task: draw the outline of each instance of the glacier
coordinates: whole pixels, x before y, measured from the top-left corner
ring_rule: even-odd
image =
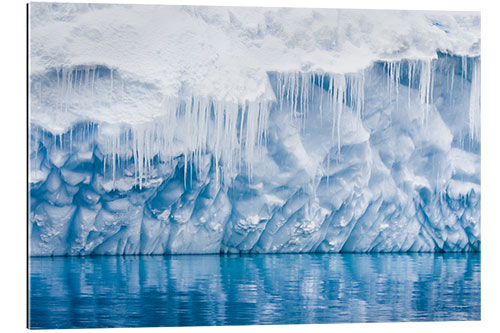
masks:
[[[468,13],[269,8],[99,5],[32,3],[30,7],[29,209],[29,252],[30,256],[227,253],[367,252],[437,252],[480,251],[480,133],[480,14]]]

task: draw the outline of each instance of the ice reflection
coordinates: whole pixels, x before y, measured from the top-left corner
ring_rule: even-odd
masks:
[[[108,327],[269,324],[437,320],[480,320],[480,254],[289,254],[284,255],[266,255],[226,256],[212,255],[77,257],[30,258],[30,323],[33,328]]]

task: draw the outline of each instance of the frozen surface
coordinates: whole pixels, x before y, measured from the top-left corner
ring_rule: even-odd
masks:
[[[307,252],[480,251],[480,19],[478,13],[470,13],[144,6],[35,4],[31,5],[30,82],[30,255],[55,255],[253,252]]]

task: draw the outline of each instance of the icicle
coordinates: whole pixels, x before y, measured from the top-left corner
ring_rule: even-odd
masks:
[[[468,60],[467,56],[462,56],[462,78],[465,80],[469,79],[468,78]]]
[[[346,77],[346,92],[349,91],[349,98],[352,108],[356,111],[356,115],[358,119],[362,119],[362,111],[364,103],[364,93],[365,75],[364,70],[360,71],[361,72]]]
[[[411,104],[411,93],[412,83],[414,71],[414,67],[413,62],[409,61],[408,62],[408,108],[410,108]]]
[[[396,100],[397,108],[399,108],[399,94],[400,78],[401,70],[400,72],[401,64],[399,61],[396,65],[395,72],[395,76],[396,94]]]
[[[299,73],[277,74],[277,85],[276,89],[278,102],[281,110],[286,102],[290,109],[291,117],[295,122],[300,115],[300,130],[304,129],[308,115],[307,114],[309,105],[315,96],[314,90],[316,84],[322,89],[327,89],[326,97],[331,108],[332,116],[332,139],[337,135],[336,139],[339,149],[341,137],[340,133],[341,127],[341,120],[344,104],[348,104],[356,113],[357,117],[361,120],[364,98],[365,71],[361,71],[353,74],[332,74],[325,78],[325,73],[320,74],[306,73]],[[399,93],[400,69],[400,64],[393,64],[390,69],[390,74],[393,78],[394,82],[392,89]],[[320,94],[319,103],[319,111],[320,121],[323,122],[323,98]],[[247,145],[253,146],[253,137],[247,137]],[[246,149],[246,155],[251,156],[254,152],[250,149]],[[258,130],[258,133],[263,133],[258,125],[258,128],[252,127]],[[250,107],[246,116],[250,117],[251,109]]]
[[[396,101],[397,107],[399,104],[399,90],[401,74],[401,62],[389,62],[386,64],[384,64],[384,67],[387,67],[387,87],[389,95],[389,99],[392,100],[394,92],[396,96]]]
[[[423,123],[426,124],[428,119],[429,108],[431,103],[433,78],[432,71],[432,64],[430,59],[425,60],[420,60],[420,76],[419,89],[420,103],[423,113]]]
[[[152,161],[157,158],[161,161],[172,161],[173,155],[174,139],[184,142],[184,182],[187,187],[188,176],[193,177],[199,171],[202,155],[208,152],[212,154],[214,159],[216,179],[220,179],[220,161],[223,161],[224,175],[235,175],[237,170],[245,162],[251,176],[255,147],[265,142],[269,107],[268,103],[253,102],[242,105],[231,103],[212,102],[205,99],[190,98],[166,112],[165,118],[151,124],[134,128],[130,135],[132,139],[132,153],[134,165],[134,173],[140,189],[144,180],[148,181],[153,176],[153,166]],[[119,166],[122,150],[120,146],[121,137],[117,136],[111,143],[111,166],[115,173]],[[297,88],[297,82],[290,81]],[[170,103],[166,103],[168,108],[172,107]],[[181,112],[175,111],[180,108]],[[189,175],[187,173],[190,166]]]
[[[340,160],[341,138],[341,117],[343,109],[343,105],[346,99],[346,80],[345,75],[336,74],[334,80],[330,80],[333,93],[333,111],[332,113],[333,117],[332,138],[333,138],[335,133],[334,129],[336,129],[337,139],[337,156]]]
[[[364,107],[365,91],[365,71],[364,68],[361,72],[361,76],[359,81],[358,79],[358,87],[357,97],[358,95],[357,104],[357,111],[358,119],[362,119]]]
[[[92,74],[91,85],[90,83],[91,90],[92,95],[94,93],[95,77],[96,73],[96,69],[94,66],[91,70]]]
[[[96,139],[94,131],[98,130],[100,135],[107,136],[103,141],[99,140],[103,154],[103,174],[108,180],[112,179],[113,189],[120,183],[120,178],[127,167],[127,163],[133,163],[133,178],[140,189],[149,184],[151,179],[156,176],[156,161],[170,163],[176,158],[182,155],[184,160],[184,186],[200,172],[205,154],[211,154],[216,180],[221,183],[232,179],[240,168],[246,171],[251,181],[255,163],[261,150],[257,148],[266,143],[270,108],[276,107],[271,100],[235,103],[210,100],[206,98],[183,97],[164,100],[164,115],[147,124],[135,125],[109,133],[90,122],[83,124],[75,135],[75,140],[90,141]],[[284,105],[291,110],[291,116],[304,129],[311,101],[320,96],[314,96],[318,84],[328,90],[328,95],[324,101],[320,97],[320,113],[322,108],[322,103],[328,98],[332,114],[332,137],[336,134],[336,142],[339,155],[341,143],[341,123],[344,104],[348,104],[359,117],[361,117],[364,95],[364,72],[346,75],[342,74],[324,76],[327,74],[299,73],[277,74],[277,101],[281,109]],[[109,79],[111,84],[103,87],[112,91],[120,78],[110,69],[109,77],[97,68],[88,66],[73,70],[61,68],[56,74],[62,97],[61,101],[66,107],[71,106],[72,94],[81,93],[82,87],[89,93],[93,93],[102,88],[102,80]],[[61,149],[68,144],[63,141],[68,139],[71,152],[73,144],[73,130],[68,133],[53,136],[53,147]],[[394,72],[397,79],[397,68]],[[178,151],[178,147],[182,147],[182,151]]]
[[[284,110],[283,109],[283,105],[285,86],[283,75],[280,73],[277,75],[278,79],[278,91],[280,111]]]
[[[391,82],[392,82],[391,78],[390,63],[388,62],[384,62],[383,65],[383,71],[387,73],[386,82],[386,86],[387,92],[389,95],[389,100],[391,97]]]
[[[85,75],[85,71],[83,69],[81,74],[78,86],[78,91],[80,92],[82,88],[83,80]]]
[[[480,60],[478,59],[473,62],[472,68],[472,72],[470,92],[469,120],[469,132],[471,141],[478,140],[480,135],[480,107],[481,109],[480,100],[480,87],[481,83],[480,74]]]
[[[296,119],[297,116],[297,110],[298,98],[299,84],[298,79],[298,75],[294,74],[293,77],[293,92],[292,96],[293,100],[293,114]]]
[[[453,105],[453,94],[454,84],[455,70],[455,66],[453,63],[451,71],[450,88],[450,105]]]
[[[240,145],[239,145],[241,148],[242,143],[244,127],[245,115],[246,113],[250,113],[250,109],[249,111],[248,106],[247,104],[246,106],[241,108],[240,127],[239,131],[240,133]],[[249,135],[248,134],[251,129],[253,131],[253,127],[252,129],[249,128],[250,124],[250,119],[249,119],[246,127],[247,137],[247,142],[246,140],[247,145],[249,144],[248,139],[249,139]],[[241,166],[241,163],[238,164]],[[250,115],[246,116],[249,117],[249,116]],[[248,152],[248,147],[247,150]],[[240,157],[241,159],[241,154]]]
[[[320,105],[319,109],[320,113],[320,118],[322,122],[322,116],[323,102],[323,98],[320,98]],[[324,73],[321,74],[320,85],[321,89],[323,89],[324,81]]]
[[[106,171],[107,155],[105,155],[103,159],[103,178],[105,178]]]
[[[138,135],[136,139],[138,143],[137,144],[138,167],[139,183],[139,188],[142,189],[142,185],[144,173],[144,131],[145,130],[137,131]]]
[[[116,160],[117,150],[116,137],[113,137],[112,140],[112,174],[113,188],[115,188],[116,182]],[[118,139],[119,141],[119,137],[118,135]]]

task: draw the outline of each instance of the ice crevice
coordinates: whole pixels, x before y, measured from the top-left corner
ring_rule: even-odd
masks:
[[[139,254],[245,252],[304,252],[479,251],[480,244],[480,58],[439,53],[435,58],[378,61],[361,71],[346,73],[311,71],[267,72],[265,90],[257,100],[223,100],[194,95],[188,85],[180,86],[176,95],[164,95],[160,87],[140,80],[116,68],[99,65],[57,68],[31,78],[30,169],[30,255]],[[150,110],[128,121],[127,116],[143,109]]]

